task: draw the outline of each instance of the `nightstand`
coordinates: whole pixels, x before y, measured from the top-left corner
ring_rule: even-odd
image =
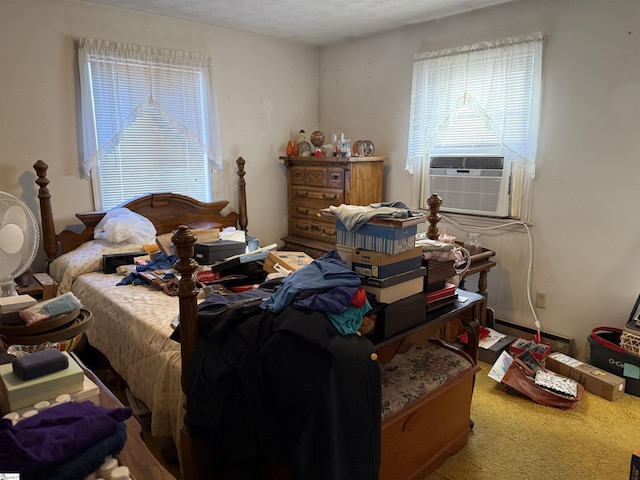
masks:
[[[39,300],[47,300],[55,297],[57,293],[57,283],[46,273],[34,273],[28,271],[16,280],[16,290],[18,294],[27,294]]]

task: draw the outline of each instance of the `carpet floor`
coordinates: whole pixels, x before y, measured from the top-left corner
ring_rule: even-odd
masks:
[[[627,394],[620,399],[612,402],[585,391],[582,401],[574,409],[564,410],[540,405],[513,391],[507,392],[503,386],[487,376],[491,366],[481,362],[482,371],[477,374],[471,411],[474,428],[469,436],[467,445],[459,452],[451,457],[437,470],[424,480],[510,480],[517,479],[538,480],[560,479],[567,480],[628,480],[631,454],[640,448],[640,398]],[[171,447],[166,443],[151,436],[143,423],[143,438],[151,451],[166,468],[179,480],[180,470],[176,459],[172,458]],[[126,397],[118,387],[118,383],[103,370],[97,369],[101,377],[126,405]]]
[[[503,386],[487,376],[491,366],[480,362],[482,371],[477,374],[471,412],[474,427],[464,448],[445,462],[439,469],[428,476],[427,480],[488,480],[517,479],[538,480],[560,479],[567,480],[589,480],[594,479],[625,480],[629,478],[631,454],[640,448],[640,398],[625,393],[622,398],[612,402],[585,391],[583,400],[571,410],[563,410],[538,404],[515,392],[507,392]]]

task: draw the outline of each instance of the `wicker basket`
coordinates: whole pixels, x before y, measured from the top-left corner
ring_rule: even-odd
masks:
[[[640,356],[640,336],[632,334],[626,331],[623,331],[620,338],[620,345],[628,352]]]

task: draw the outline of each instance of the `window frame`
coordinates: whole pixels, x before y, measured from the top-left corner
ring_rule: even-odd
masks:
[[[78,59],[82,129],[81,148],[81,170],[83,178],[91,178],[95,209],[111,208],[132,197],[153,191],[171,191],[188,195],[203,201],[211,201],[218,182],[215,173],[222,168],[222,161],[218,115],[213,86],[210,57],[197,53],[187,52],[84,38],[78,41]],[[120,195],[120,202],[111,197],[108,204],[103,203],[103,191],[107,177],[101,178],[102,161],[117,159],[124,147],[132,145],[130,132],[158,131],[157,140],[149,135],[137,150],[138,162],[132,165],[133,177],[114,175],[112,186],[116,192],[127,183],[134,188]],[[174,172],[183,172],[182,168],[190,169],[188,164],[195,165],[199,172],[196,176],[180,177],[157,173],[165,151]],[[125,156],[114,163],[114,169],[131,164],[121,163],[131,157]],[[147,184],[145,176],[148,171],[156,172],[152,183]],[[188,186],[197,181],[205,183],[194,190]],[[105,110],[101,108],[107,105],[111,108]],[[139,162],[145,166],[138,169]],[[148,188],[140,189],[142,183]],[[135,149],[129,152],[136,155]]]
[[[438,51],[417,53],[414,58],[409,135],[406,170],[410,173],[418,172],[418,208],[426,208],[426,198],[433,192],[429,192],[429,160],[431,155],[441,154],[502,156],[513,169],[511,177],[512,204],[509,217],[529,221],[530,214],[532,182],[535,175],[535,160],[537,148],[542,87],[542,51],[543,37],[540,31],[536,33]],[[482,150],[479,146],[466,149],[444,148],[438,144],[462,107],[472,110],[495,137],[494,148]],[[515,104],[521,111],[520,131],[512,129],[509,123],[514,117],[507,107]],[[512,105],[505,99],[515,91],[522,96]],[[517,81],[522,89],[529,82],[529,90],[517,91]]]

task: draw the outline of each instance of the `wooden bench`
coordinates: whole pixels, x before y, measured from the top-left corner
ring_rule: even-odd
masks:
[[[464,352],[437,339],[431,339],[422,345],[415,345],[404,354],[396,354],[390,362],[381,365],[382,401],[381,464],[379,480],[421,479],[438,468],[449,456],[454,454],[466,445],[468,434],[471,430],[470,409],[475,375],[480,369],[471,357]]]

